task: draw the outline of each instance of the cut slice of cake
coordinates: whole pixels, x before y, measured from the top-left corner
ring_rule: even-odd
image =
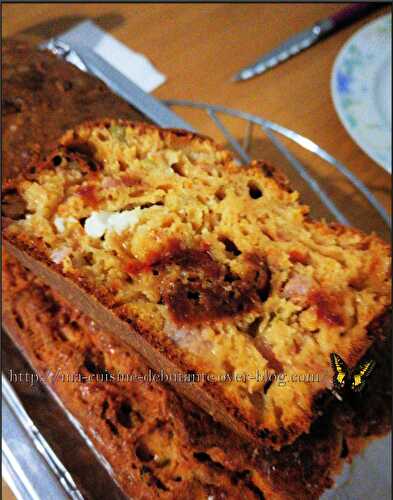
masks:
[[[85,124],[64,135],[58,149],[45,161],[6,185],[3,196],[7,216],[7,199],[18,197],[20,210],[3,231],[10,251],[106,329],[120,336],[148,360],[153,369],[163,368],[176,388],[234,431],[277,447],[291,442],[302,433],[308,431],[316,416],[313,402],[331,387],[330,353],[335,352],[352,368],[376,339],[372,325],[386,314],[390,304],[390,247],[375,236],[368,236],[352,229],[309,220],[307,207],[299,204],[297,192],[291,192],[284,180],[265,164],[257,161],[245,168],[237,166],[231,155],[209,139],[181,131],[164,130],[143,124],[109,120]]]
[[[151,370],[137,353],[122,343],[113,335],[98,328],[96,323],[70,306],[67,301],[25,269],[14,258],[7,256],[3,263],[4,326],[37,372],[57,394],[82,427],[97,449],[110,464],[113,476],[129,498],[197,499],[204,500],[208,498],[266,500],[313,500],[333,484],[333,478],[346,460],[350,460],[372,437],[386,433],[390,429],[391,413],[391,339],[377,341],[365,356],[375,359],[377,365],[362,394],[355,393],[343,403],[332,397],[322,398],[316,405],[317,418],[308,433],[297,438],[293,444],[276,451],[266,447],[251,446],[216,422],[184,398],[178,397],[169,385],[152,380]]]

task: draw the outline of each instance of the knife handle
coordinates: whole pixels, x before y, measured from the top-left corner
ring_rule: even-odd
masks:
[[[334,25],[333,29],[339,29],[362,17],[366,15],[372,11],[385,4],[363,2],[361,3],[357,3],[351,4],[332,15],[330,18]]]

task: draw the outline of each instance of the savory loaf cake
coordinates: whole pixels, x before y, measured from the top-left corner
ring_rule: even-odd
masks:
[[[99,452],[108,460],[115,476],[127,495],[139,498],[244,498],[262,498],[254,484],[270,499],[269,487],[261,485],[250,471],[251,460],[238,451],[236,438],[162,384],[103,382],[98,378],[89,383],[69,383],[60,377],[50,379],[51,384],[67,407],[79,421]],[[47,152],[50,144],[67,129],[86,119],[108,115],[125,117],[133,110],[96,80],[47,52],[42,52],[20,43],[6,42],[3,46],[3,111],[3,172],[4,176],[25,168],[34,148],[41,153]],[[59,370],[66,376],[77,373],[94,375],[98,372],[105,381],[105,373],[147,373],[148,368],[135,352],[120,344],[110,333],[102,331],[31,274],[12,258],[8,257],[3,266],[4,321],[8,332],[25,353],[33,367],[42,375]],[[324,411],[324,418],[317,418],[310,434],[303,436],[279,454],[264,448],[264,472],[259,472],[264,484],[269,484],[266,478],[270,478],[277,496],[285,494],[291,498],[315,498],[330,485],[335,463],[354,454],[365,438],[387,432],[391,421],[391,344],[377,340],[365,355],[378,363],[363,392],[342,403],[329,397],[330,405],[317,404],[314,410],[316,415]],[[81,107],[79,92],[62,92],[61,87],[68,88],[76,79],[75,88],[82,85],[85,92],[100,87]],[[23,92],[26,104],[20,109],[4,105],[8,95],[15,99]],[[39,73],[40,84],[30,90],[29,73],[44,67]],[[138,446],[140,438],[149,445],[148,453]],[[163,468],[155,456],[165,457]],[[374,338],[378,329],[375,324],[370,330]],[[15,121],[19,124],[18,133],[13,133]],[[59,98],[56,107],[48,104]],[[254,448],[244,447],[250,455]],[[169,449],[171,462],[167,463]],[[168,446],[169,434],[172,446]]]
[[[348,228],[308,220],[308,210],[266,164],[255,162],[244,169],[237,166],[228,152],[218,147],[209,139],[187,133],[117,120],[107,120],[80,126],[64,135],[58,148],[44,161],[6,185],[3,197],[7,216],[7,199],[20,198],[20,211],[4,232],[10,251],[68,296],[70,300],[139,351],[155,369],[165,368],[174,386],[221,421],[241,434],[278,448],[308,431],[315,418],[315,399],[331,388],[330,352],[336,352],[352,367],[375,341],[371,325],[386,314],[390,303],[390,249],[383,241]]]
[[[177,396],[170,386],[157,382],[129,380],[125,376],[147,376],[150,369],[137,353],[123,345],[112,335],[99,329],[93,321],[73,308],[61,297],[20,265],[14,258],[7,256],[3,264],[4,324],[39,374],[45,378],[80,423],[97,449],[108,461],[115,477],[128,497],[142,499],[249,499],[317,499],[325,488],[331,487],[333,474],[360,449],[371,435],[381,435],[389,429],[391,416],[391,339],[378,340],[367,354],[378,362],[375,371],[370,378],[363,394],[354,394],[343,402],[331,397],[321,398],[314,408],[318,416],[309,432],[278,452],[266,447],[257,448],[249,446],[186,400]]]

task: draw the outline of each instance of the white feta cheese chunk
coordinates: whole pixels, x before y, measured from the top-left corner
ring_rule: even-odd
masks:
[[[102,211],[100,212],[92,212],[91,216],[86,219],[84,228],[87,235],[93,238],[98,238],[102,237],[105,233],[107,229],[108,225],[108,221],[111,216],[111,212]]]
[[[50,256],[52,261],[57,264],[59,264],[67,257],[71,254],[72,250],[70,247],[63,247],[53,250]]]
[[[65,223],[73,223],[78,222],[76,218],[72,217],[64,218],[57,216],[56,216],[54,220],[54,224],[56,228],[59,233],[63,233],[65,230]]]
[[[54,224],[56,228],[56,229],[59,233],[63,233],[65,229],[64,221],[63,218],[56,216],[54,220]]]
[[[118,234],[120,234],[127,229],[138,223],[141,214],[141,210],[139,207],[129,211],[125,211],[118,213],[114,213],[109,217],[108,222],[108,229],[114,231]]]
[[[104,211],[98,212],[93,212],[91,216],[86,219],[84,228],[89,237],[100,238],[108,231],[113,231],[120,234],[137,223],[139,220],[141,213],[141,209],[138,207],[132,210],[127,210],[120,212],[108,212]]]

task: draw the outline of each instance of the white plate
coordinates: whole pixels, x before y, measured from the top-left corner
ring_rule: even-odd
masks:
[[[334,64],[331,82],[331,90],[336,111],[344,126],[355,142],[375,161],[390,173],[392,160],[391,149],[392,66],[391,43],[391,13],[368,24],[352,36],[342,48]]]

